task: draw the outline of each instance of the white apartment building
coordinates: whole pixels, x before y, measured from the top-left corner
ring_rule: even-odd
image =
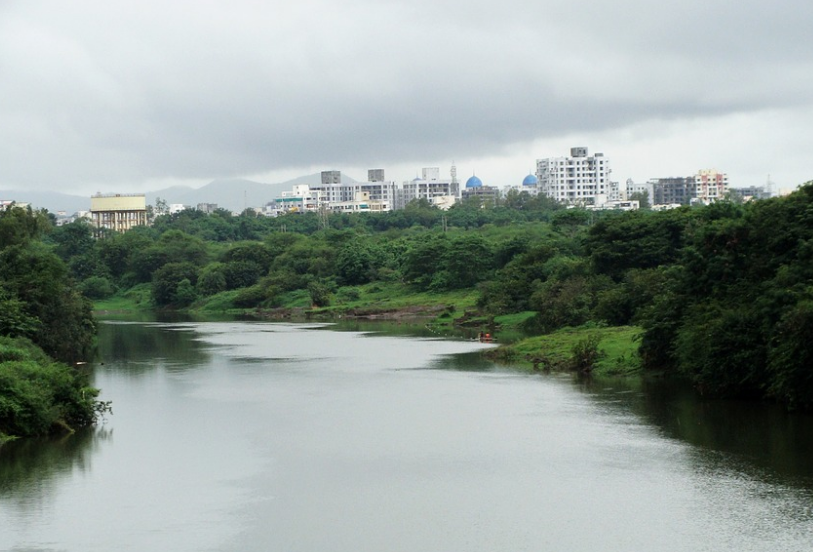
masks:
[[[588,156],[588,147],[572,147],[569,157],[538,159],[536,175],[538,181],[537,188],[542,193],[558,201],[571,204],[593,205],[605,203],[610,192],[610,161],[601,153],[597,153],[592,156]]]
[[[402,209],[410,202],[416,199],[426,199],[431,203],[441,207],[452,204],[460,199],[460,186],[456,176],[456,169],[453,165],[449,179],[440,179],[440,169],[436,167],[422,169],[421,176],[410,181],[406,181],[397,189],[394,205],[395,209]]]
[[[280,197],[275,198],[275,200],[267,205],[266,212],[276,213],[299,212],[317,212],[322,207],[327,205],[327,201],[323,197],[322,192],[311,190],[308,185],[295,185],[291,191],[283,191]]]
[[[323,200],[332,206],[336,204],[351,204],[362,194],[377,205],[385,206],[382,210],[391,210],[395,196],[396,183],[384,180],[384,169],[370,169],[368,173],[368,182],[362,182],[342,183],[341,171],[322,171],[321,176],[321,184],[310,186],[311,191],[320,193]]]
[[[372,199],[369,192],[361,191],[356,193],[354,200],[344,202],[330,203],[329,207],[332,212],[345,213],[358,213],[371,212],[378,213],[392,210],[389,202],[385,201]]]
[[[651,180],[651,179],[643,183],[637,183],[630,179],[626,179],[625,191],[623,199],[629,199],[634,194],[639,194],[643,193],[647,195],[650,204],[654,204],[655,181]]]
[[[321,183],[312,185],[297,185],[290,191],[286,191],[266,206],[265,213],[274,214],[288,212],[299,212],[318,211],[322,208],[338,212],[379,212],[392,210],[396,195],[396,183],[384,180],[384,169],[373,169],[368,172],[368,182],[357,182],[343,183],[340,171],[323,171],[321,175]]]

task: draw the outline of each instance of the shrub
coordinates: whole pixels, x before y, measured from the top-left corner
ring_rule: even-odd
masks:
[[[66,365],[54,362],[47,358],[43,352],[28,340],[20,339],[0,338],[0,433],[17,436],[40,436],[54,432],[57,428],[68,429],[92,425],[105,413],[110,411],[110,404],[96,400],[100,390],[90,387],[88,375]]]
[[[266,291],[264,287],[259,284],[240,289],[234,298],[233,303],[236,307],[245,308],[250,308],[259,306],[266,298]]]
[[[571,369],[583,372],[590,372],[593,368],[601,356],[601,352],[598,347],[601,339],[598,335],[592,334],[578,341],[572,348]]]
[[[91,299],[104,299],[110,297],[115,293],[115,289],[111,282],[107,278],[99,276],[92,276],[82,282],[79,287],[81,292],[87,297]]]

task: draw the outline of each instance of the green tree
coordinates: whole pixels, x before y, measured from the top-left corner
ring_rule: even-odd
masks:
[[[412,242],[402,258],[402,273],[405,280],[422,288],[428,288],[434,278],[444,267],[442,263],[449,248],[449,240],[444,236],[433,234],[428,234]]]
[[[44,211],[34,211],[29,207],[23,208],[13,204],[6,208],[0,208],[0,249],[14,245],[24,244],[46,235],[52,229],[52,223]]]
[[[448,275],[448,287],[452,289],[471,287],[488,278],[493,267],[493,253],[490,245],[482,236],[472,233],[467,233],[452,239],[445,254],[445,269]]]
[[[343,285],[361,285],[370,282],[374,277],[375,268],[373,267],[374,259],[369,248],[358,241],[354,240],[346,243],[339,252],[336,260],[338,277]]]
[[[152,293],[153,299],[158,306],[168,306],[173,305],[184,306],[186,305],[177,305],[178,297],[177,293],[182,281],[186,280],[190,286],[194,286],[197,282],[197,267],[193,264],[189,262],[174,262],[165,264],[154,272],[152,284]]]
[[[37,319],[40,323],[35,332],[28,336],[54,358],[70,362],[87,359],[91,351],[95,329],[90,302],[79,293],[68,278],[66,265],[49,248],[40,242],[33,242],[26,245],[15,245],[0,251],[0,284],[18,300],[25,304],[25,313],[29,319]]]

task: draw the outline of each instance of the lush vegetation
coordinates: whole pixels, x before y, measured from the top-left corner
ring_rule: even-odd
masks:
[[[74,363],[88,358],[92,351],[95,335],[95,326],[91,312],[91,303],[74,283],[68,265],[60,258],[58,249],[43,242],[54,227],[46,213],[14,207],[0,211],[0,440],[10,435],[19,436],[42,435],[57,429],[63,430],[92,424],[110,406],[97,400],[98,390],[89,387],[87,375],[65,363]]]
[[[65,364],[53,361],[38,347],[25,338],[0,337],[0,440],[8,436],[41,436],[56,432],[71,431],[75,428],[94,424],[100,416],[109,411],[111,404],[97,400],[99,390],[90,386],[88,375]]]
[[[321,316],[367,316],[399,310],[433,314],[439,322],[488,327],[492,332],[507,324],[521,324],[526,333],[539,336],[502,351],[503,356],[527,360],[532,365],[608,373],[651,372],[688,378],[701,393],[718,396],[748,396],[780,401],[792,408],[813,409],[813,339],[813,183],[787,197],[746,203],[722,202],[709,206],[658,212],[596,212],[562,208],[545,198],[514,191],[492,204],[470,199],[442,212],[421,200],[392,213],[318,216],[312,212],[265,219],[248,211],[237,217],[221,211],[210,215],[190,210],[156,217],[153,226],[92,238],[91,229],[82,221],[48,231],[35,255],[57,257],[66,265],[79,290],[102,308],[144,307],[199,310],[205,312],[241,309],[287,316],[298,310]],[[43,321],[45,311],[20,310],[21,288],[8,285],[9,322],[31,335],[37,324],[25,314]]]

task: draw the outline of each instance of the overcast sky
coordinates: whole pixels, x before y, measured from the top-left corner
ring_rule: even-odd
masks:
[[[475,173],[488,185],[519,184],[535,167],[535,159],[568,155],[570,146],[584,146],[611,159],[614,180],[690,175],[705,167],[727,172],[732,186],[763,185],[769,177],[786,190],[813,178],[813,2],[809,0],[615,0],[434,0],[161,1],[77,0],[70,1],[0,0],[0,189],[37,188],[76,193],[149,191],[173,184],[198,186],[217,178],[246,178],[269,183],[332,168],[363,181],[367,168],[385,168],[388,180],[412,179],[424,167],[440,167],[444,176],[454,161],[461,181]]]

